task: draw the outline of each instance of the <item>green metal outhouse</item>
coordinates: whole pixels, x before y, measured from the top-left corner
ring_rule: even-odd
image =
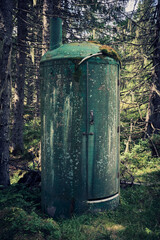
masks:
[[[41,124],[42,128],[41,133],[42,140],[41,145],[42,175],[42,206],[45,212],[53,217],[70,216],[74,213],[81,213],[88,210],[92,211],[113,208],[117,206],[119,202],[119,70],[120,64],[116,52],[109,47],[90,42],[62,44],[62,23],[60,18],[53,18],[51,21],[51,36],[50,49],[42,58],[40,63],[42,80],[41,81]]]

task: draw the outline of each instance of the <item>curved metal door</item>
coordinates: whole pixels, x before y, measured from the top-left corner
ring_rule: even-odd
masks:
[[[118,64],[107,64],[106,60],[91,59],[87,63],[87,102],[86,106],[88,119],[87,120],[87,137],[88,139],[87,144],[88,154],[87,158],[88,164],[87,163],[88,181],[88,200],[101,199],[106,198],[118,193],[119,187],[119,134],[117,133],[119,124],[119,105],[118,68]]]

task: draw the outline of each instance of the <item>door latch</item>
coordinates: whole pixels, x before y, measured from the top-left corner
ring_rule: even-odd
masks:
[[[94,117],[93,110],[90,110],[90,125],[93,125],[94,123]]]

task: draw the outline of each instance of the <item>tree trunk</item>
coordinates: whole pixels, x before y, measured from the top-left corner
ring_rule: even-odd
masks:
[[[40,57],[39,50],[37,49],[35,50],[36,54],[35,69],[36,72],[35,77],[35,82],[34,80],[35,84],[35,117],[39,117],[40,115],[40,89],[39,78],[40,80],[39,71],[39,63]]]
[[[32,70],[33,72],[32,68],[30,72],[29,71],[29,76],[27,80],[27,107],[31,107],[31,106],[33,102],[33,91],[34,93],[33,86],[33,79],[30,77],[32,73],[31,72]]]
[[[10,0],[0,0],[0,17],[1,21],[0,26],[0,43],[2,48],[2,52],[0,56],[0,87],[1,85],[0,92],[0,185],[7,186],[10,184],[9,175],[9,128],[10,106],[10,100],[11,72],[11,60],[12,38],[12,6],[13,2]]]
[[[43,21],[42,38],[42,55],[43,55],[48,51],[49,47],[49,31],[50,19],[53,7],[53,1],[49,0],[44,0],[43,3]]]
[[[153,60],[154,67],[153,78],[153,83],[151,88],[151,92],[150,94],[148,111],[146,120],[147,124],[147,134],[150,135],[153,133],[157,133],[156,134],[160,133],[160,0],[158,0],[157,9],[157,14],[156,33],[156,40],[154,45]]]
[[[15,88],[14,109],[14,120],[12,136],[13,150],[14,153],[22,153],[24,148],[23,143],[23,124],[24,104],[24,94],[25,74],[25,69],[26,51],[26,47],[27,27],[27,22],[26,24],[27,16],[27,1],[19,0],[18,1],[18,14],[17,18],[18,24],[18,33],[17,40],[18,48],[17,46],[18,51],[17,56],[17,78],[15,84]]]
[[[129,151],[130,144],[132,140],[132,136],[133,126],[132,120],[131,118],[130,129],[130,134],[126,143],[126,147],[124,153],[128,153]]]
[[[35,48],[35,78],[34,82],[35,92],[35,118],[39,117],[40,115],[40,81],[39,68],[39,64],[42,54],[42,49],[38,48]],[[35,39],[37,43],[39,38],[39,37],[41,34],[38,28],[35,33]],[[36,9],[37,15],[39,18],[39,19],[41,18],[40,9],[41,8],[38,8]]]

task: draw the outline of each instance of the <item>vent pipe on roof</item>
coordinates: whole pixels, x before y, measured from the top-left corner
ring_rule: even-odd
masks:
[[[62,19],[60,18],[51,18],[50,21],[50,50],[53,50],[61,46],[62,44]]]

